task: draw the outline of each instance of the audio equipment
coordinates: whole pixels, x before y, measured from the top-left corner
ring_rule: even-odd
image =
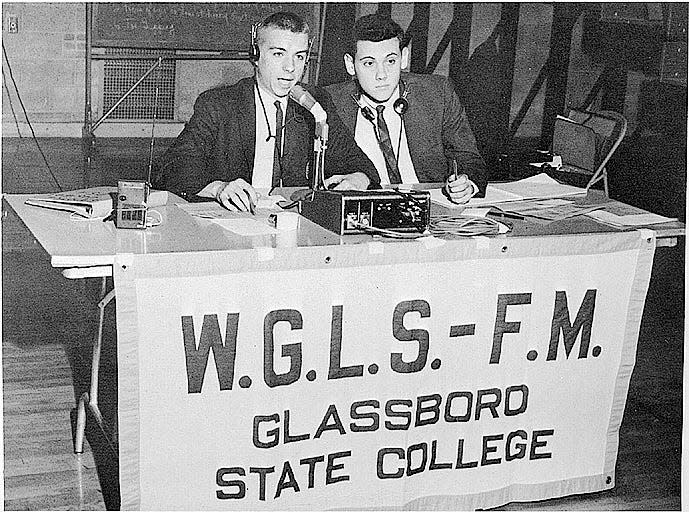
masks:
[[[409,103],[407,97],[411,89],[406,86],[405,82],[401,80],[400,82],[400,86],[402,93],[400,97],[393,103],[393,109],[401,118],[409,109]]]
[[[147,218],[147,205],[150,188],[148,182],[138,181],[118,181],[115,224],[117,228],[134,229],[145,229]]]
[[[308,110],[314,117],[316,123],[323,123],[327,121],[327,114],[323,108],[308,91],[298,84],[297,84],[289,91],[289,97]]]
[[[249,54],[249,60],[255,63],[259,60],[260,56],[260,51],[257,42],[257,31],[261,24],[262,23],[256,23],[251,25],[251,42],[248,54]]]
[[[353,94],[350,96],[360,109],[364,118],[373,124],[375,120],[375,116],[370,108],[362,102],[360,96]]]
[[[118,181],[118,189],[115,204],[115,228],[134,229],[146,229],[147,225],[147,215],[153,159],[154,141],[154,133],[157,116],[157,111],[159,95],[159,87],[156,86],[153,117],[151,129],[151,135],[148,168],[146,181]],[[163,61],[161,56],[158,60],[158,66]]]
[[[250,61],[255,63],[259,60],[260,56],[260,51],[257,40],[257,35],[258,29],[264,24],[260,23],[252,24],[250,32],[251,37],[251,41],[250,46],[248,52],[248,56]],[[310,59],[313,42],[313,38],[310,38],[306,57],[305,61],[304,70],[308,66]]]
[[[430,220],[430,193],[426,191],[401,192],[396,190],[383,190],[355,191],[350,190],[344,191],[316,190],[311,192],[308,197],[300,202],[300,212],[304,217],[321,226],[340,235],[365,233],[377,230],[383,230],[395,232],[423,232],[428,228]]]

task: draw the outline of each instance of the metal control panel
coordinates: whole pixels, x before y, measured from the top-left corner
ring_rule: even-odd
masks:
[[[426,191],[402,192],[391,190],[378,190],[376,191],[314,191],[310,200],[302,200],[300,213],[313,222],[340,235],[368,233],[370,227],[399,232],[423,232],[428,228],[430,217],[430,193]]]

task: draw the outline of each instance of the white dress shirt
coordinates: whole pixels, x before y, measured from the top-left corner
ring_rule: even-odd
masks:
[[[277,98],[259,84],[254,90],[256,112],[255,121],[255,131],[256,135],[254,163],[252,179],[252,186],[257,189],[272,188],[273,167],[276,131],[276,111],[275,100],[281,101],[283,119],[282,124],[283,128],[281,142],[284,149],[285,119],[288,97]]]
[[[251,184],[255,189],[267,193],[272,187],[273,162],[274,156],[276,128],[276,107],[274,103],[277,99],[281,102],[283,118],[282,147],[284,147],[285,132],[284,128],[288,97],[278,98],[259,85],[254,90],[255,112],[255,149]],[[202,197],[215,197],[215,192],[223,182],[216,179],[197,194]],[[260,95],[258,90],[260,86]]]
[[[393,149],[398,161],[398,167],[403,184],[409,184],[419,183],[418,181],[409,152],[406,135],[401,116],[394,111],[393,104],[399,97],[399,86],[390,98],[384,104],[383,116],[388,128]],[[362,95],[361,100],[364,104],[368,105],[376,118],[372,122],[363,117],[362,110],[358,109],[355,127],[355,140],[358,145],[374,164],[380,177],[381,184],[389,184],[390,182],[384,157],[379,145],[373,123],[377,123],[377,112],[376,108],[379,104]]]

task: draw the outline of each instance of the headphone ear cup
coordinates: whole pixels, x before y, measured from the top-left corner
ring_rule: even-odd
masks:
[[[402,116],[407,112],[409,108],[409,104],[407,100],[404,98],[398,98],[393,104],[393,109],[398,115]]]
[[[256,43],[252,43],[249,50],[249,58],[252,62],[256,62],[259,60],[260,56],[260,51],[258,46]]]

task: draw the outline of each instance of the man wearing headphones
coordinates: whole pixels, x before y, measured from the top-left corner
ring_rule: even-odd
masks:
[[[303,76],[310,50],[308,23],[294,13],[280,12],[271,15],[257,26],[252,27],[250,56],[255,68],[254,76],[242,79],[233,85],[219,87],[203,92],[196,101],[193,114],[183,130],[159,162],[153,182],[153,187],[169,190],[189,200],[213,198],[230,210],[251,211],[259,198],[256,189],[269,189],[276,186],[291,186],[308,187],[313,181],[313,142],[316,124],[312,113],[289,97],[290,92]],[[326,94],[318,94],[314,89],[314,95],[327,114],[329,133],[324,169],[326,187],[337,189],[366,189],[372,181],[377,184],[377,174],[370,161],[358,147],[338,116]]]
[[[344,123],[350,130],[359,146],[375,165],[383,184],[393,183],[443,182],[445,192],[454,203],[466,203],[472,196],[485,194],[487,172],[485,164],[477,149],[475,140],[466,115],[449,79],[441,76],[401,73],[408,63],[409,47],[402,47],[404,32],[398,24],[388,17],[372,14],[360,18],[355,22],[351,48],[343,57],[347,71],[355,80],[326,87]]]

